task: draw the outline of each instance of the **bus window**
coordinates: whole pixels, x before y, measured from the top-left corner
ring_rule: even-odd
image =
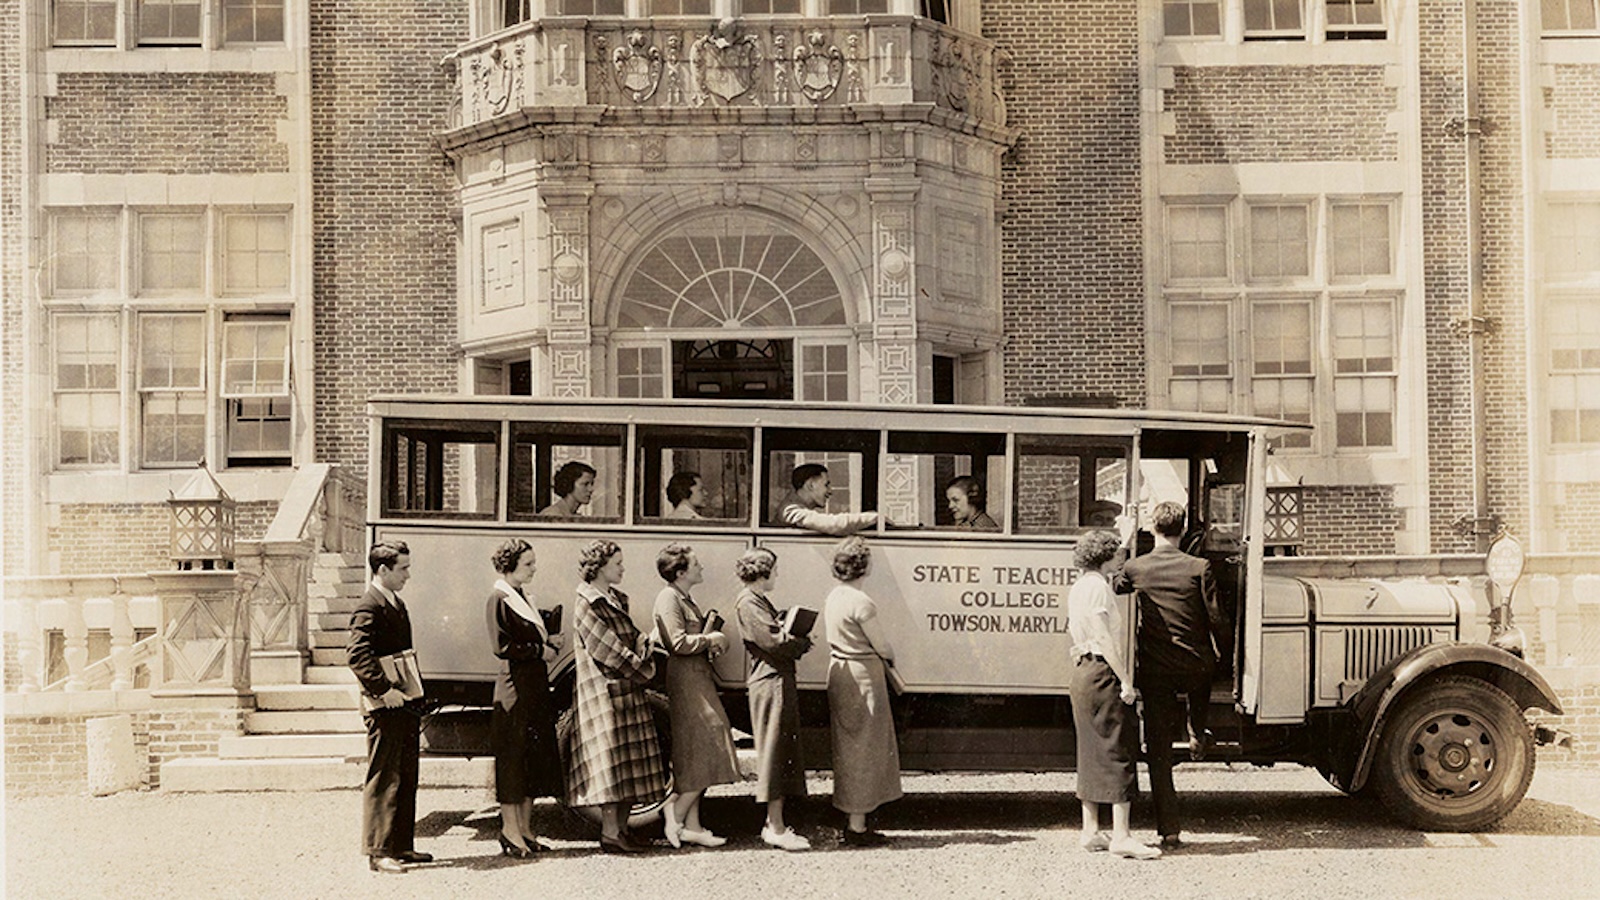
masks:
[[[400,517],[493,519],[498,513],[498,423],[437,421],[421,422],[394,420],[385,425],[382,464],[385,472],[384,513]]]
[[[622,492],[626,427],[622,425],[532,422],[513,425],[508,518],[515,520],[546,519],[575,521],[618,522],[622,516]],[[578,487],[563,494],[558,488],[568,489],[566,482],[577,482]],[[584,484],[583,475],[591,475],[589,484]]]
[[[888,454],[885,460],[885,496],[881,499],[885,510],[898,526],[936,528],[996,532],[1004,520],[1005,499],[1009,494],[1005,482],[1005,435],[992,433],[964,433],[892,432],[888,438]],[[966,520],[958,523],[947,496],[952,485],[970,512]],[[980,503],[969,502],[974,498],[982,498]]]
[[[637,431],[638,455],[637,490],[638,519],[678,525],[719,525],[749,523],[752,476],[752,431],[745,429],[640,426]]]
[[[1122,498],[1126,496],[1127,460],[1130,448],[1126,443],[1097,443],[1078,438],[1018,434],[1015,499],[1015,532],[1023,534],[1050,534],[1090,527],[1111,527],[1101,523],[1121,512]]]
[[[832,513],[874,510],[877,506],[879,431],[818,430],[768,428],[763,431],[764,471],[763,525],[784,526],[780,511],[796,496],[791,479],[798,466],[817,463],[827,469],[832,491],[824,511]]]

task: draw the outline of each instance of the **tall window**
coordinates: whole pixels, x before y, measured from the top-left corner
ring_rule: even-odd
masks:
[[[849,355],[848,345],[843,343],[803,344],[800,353],[801,370],[799,399],[808,401],[839,402],[850,400]]]
[[[1392,202],[1385,198],[1298,201],[1240,199],[1228,203],[1179,201],[1167,207],[1167,282],[1164,288],[1168,350],[1167,395],[1173,408],[1218,412],[1244,412],[1317,426],[1317,433],[1297,432],[1274,439],[1276,448],[1302,451],[1369,450],[1395,446],[1399,283],[1391,239]],[[1240,269],[1229,262],[1239,256],[1245,277],[1229,274]],[[1243,216],[1230,216],[1230,205],[1242,208]],[[1322,216],[1329,220],[1328,228],[1316,227]]]
[[[1162,0],[1163,33],[1166,38],[1192,39],[1196,38],[1223,39],[1225,32],[1224,23],[1238,17],[1243,22],[1242,36],[1245,41],[1309,40],[1307,22],[1320,22],[1323,29],[1321,33],[1327,40],[1380,40],[1388,37],[1388,27],[1384,17],[1384,5],[1391,0]],[[1576,2],[1594,2],[1590,0],[1572,0]]]
[[[1551,202],[1547,208],[1545,290],[1547,295],[1544,327],[1548,348],[1548,411],[1551,443],[1557,446],[1600,445],[1600,202]]]
[[[1327,39],[1380,39],[1386,36],[1383,12],[1383,0],[1324,0],[1326,7]]]
[[[152,468],[188,466],[203,458],[218,466],[290,465],[293,449],[290,326],[293,305],[288,211],[237,208],[128,210],[91,208],[51,210],[47,220],[52,252],[47,261],[54,396],[55,463],[62,466]],[[132,448],[125,460],[120,447]]]
[[[666,389],[668,382],[665,371],[666,349],[662,345],[646,346],[620,346],[617,350],[617,396],[627,398],[659,398],[667,396]]]
[[[116,0],[57,0],[52,6],[54,36],[56,45],[108,45],[116,43],[116,21],[118,5]]]
[[[125,19],[129,24],[125,41],[134,46],[206,47],[215,46],[281,45],[286,39],[286,0],[49,0],[52,45],[58,46],[118,47],[118,22]]]

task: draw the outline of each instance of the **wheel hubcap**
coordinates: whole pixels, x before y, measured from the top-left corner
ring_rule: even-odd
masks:
[[[1427,720],[1416,730],[1410,743],[1412,770],[1424,790],[1442,798],[1465,796],[1477,791],[1487,783],[1495,765],[1495,743],[1489,730],[1471,716],[1461,713],[1443,713]]]

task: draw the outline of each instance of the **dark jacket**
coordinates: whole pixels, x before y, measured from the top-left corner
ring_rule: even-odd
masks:
[[[361,686],[362,691],[374,699],[379,697],[393,686],[384,675],[378,658],[413,648],[411,624],[404,603],[396,597],[397,608],[391,605],[377,588],[369,584],[367,590],[350,619],[350,636],[347,647],[348,664]]]
[[[1216,663],[1213,634],[1225,641],[1226,625],[1218,606],[1216,590],[1207,560],[1187,555],[1175,547],[1159,543],[1150,553],[1127,561],[1111,580],[1117,593],[1137,593],[1139,620],[1137,642],[1138,666],[1151,674],[1193,674],[1212,671]]]

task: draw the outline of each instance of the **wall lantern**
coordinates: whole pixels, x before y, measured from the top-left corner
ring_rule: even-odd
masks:
[[[170,528],[169,549],[171,558],[180,570],[201,569],[232,569],[234,561],[235,515],[235,502],[214,478],[202,460],[194,474],[179,490],[169,495]]]

